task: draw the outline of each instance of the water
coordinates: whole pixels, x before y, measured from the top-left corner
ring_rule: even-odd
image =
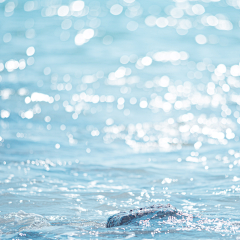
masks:
[[[239,167],[240,163],[239,138],[240,110],[239,23],[239,0],[165,1],[121,0],[111,1],[84,1],[38,0],[34,1],[0,0],[1,40],[0,75],[0,239],[7,239],[176,239],[240,239],[239,199],[240,185]],[[183,214],[181,219],[176,216],[161,219],[142,219],[139,223],[106,229],[107,218],[118,212],[152,205],[156,203],[171,204]]]

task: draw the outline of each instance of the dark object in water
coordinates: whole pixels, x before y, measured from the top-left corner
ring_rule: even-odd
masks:
[[[172,215],[176,213],[177,213],[177,209],[171,205],[170,204],[164,205],[160,204],[156,204],[149,207],[135,209],[128,212],[121,212],[114,215],[108,218],[106,226],[107,228],[114,227],[122,225],[126,225],[132,221],[133,219],[140,218],[149,214],[153,214],[155,215],[151,218],[162,218],[166,216]]]

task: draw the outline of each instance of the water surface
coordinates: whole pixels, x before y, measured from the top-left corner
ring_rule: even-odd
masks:
[[[1,22],[0,41],[0,239],[7,239],[211,239],[240,239],[239,201],[240,183],[240,152],[239,148],[240,100],[239,90],[240,86],[239,1],[235,0],[170,1],[138,0],[81,1],[39,0],[32,1],[0,0],[0,18]],[[118,212],[152,205],[156,203],[171,204],[184,214],[182,220],[175,216],[153,220],[143,219],[137,224],[106,229],[106,222],[108,217]]]

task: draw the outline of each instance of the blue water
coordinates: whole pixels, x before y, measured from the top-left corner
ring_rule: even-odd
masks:
[[[240,239],[240,170],[239,129],[240,119],[240,44],[240,5],[238,0],[167,1],[141,0],[78,1],[44,0],[27,1],[23,0],[0,0],[0,189],[0,239],[7,239],[218,239]],[[174,217],[142,221],[137,225],[128,225],[106,229],[107,218],[118,212],[152,205],[156,203],[171,204],[184,214],[182,219]]]

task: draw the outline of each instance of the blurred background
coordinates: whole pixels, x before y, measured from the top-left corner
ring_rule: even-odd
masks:
[[[198,239],[215,238],[240,239],[239,203],[240,181],[239,169],[240,165],[239,135],[240,113],[240,43],[240,0],[175,0],[171,1],[143,0],[74,1],[68,0],[0,0],[0,206],[0,239],[91,239],[122,238],[155,239],[159,238]],[[151,205],[155,203],[171,204],[188,216],[180,220],[176,218],[152,221],[146,224],[110,229],[105,228],[107,218],[117,212]]]

